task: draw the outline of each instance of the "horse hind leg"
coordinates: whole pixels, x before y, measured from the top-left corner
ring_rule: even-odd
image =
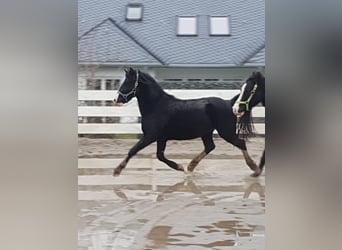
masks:
[[[166,147],[166,140],[157,140],[157,156],[158,160],[162,161],[170,167],[174,169],[179,171],[183,171],[184,173],[184,168],[183,166],[172,161],[167,159],[164,155],[164,151]]]
[[[203,142],[205,147],[204,151],[203,151],[198,155],[192,159],[192,160],[189,164],[187,168],[189,172],[193,172],[193,171],[195,168],[203,158],[213,150],[214,150],[215,146],[215,145],[212,138],[212,134],[209,135],[201,138]]]

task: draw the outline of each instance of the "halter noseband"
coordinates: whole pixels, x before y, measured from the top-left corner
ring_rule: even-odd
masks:
[[[134,88],[132,90],[125,94],[120,91],[119,89],[118,91],[118,95],[120,95],[127,103],[128,101],[128,96],[132,94],[133,94],[133,97],[135,97],[136,91],[138,84],[139,73],[137,71],[136,79],[136,83],[135,81]]]
[[[246,111],[250,111],[249,103],[251,100],[256,91],[257,87],[257,84],[255,84],[248,99],[245,101],[238,100],[236,103],[239,105],[242,104],[242,105],[246,105]]]

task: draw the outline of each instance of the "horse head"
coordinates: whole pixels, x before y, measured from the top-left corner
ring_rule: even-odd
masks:
[[[125,69],[125,78],[118,91],[117,97],[113,99],[114,105],[119,106],[123,104],[127,103],[133,98],[136,96],[136,90],[138,85],[139,71],[134,70],[133,68],[128,68],[130,69]]]
[[[259,72],[253,72],[252,74],[246,81],[243,85],[241,89],[241,92],[238,98],[233,106],[233,111],[235,115],[239,117],[243,116],[245,112],[250,112],[252,107],[256,106],[257,104],[261,102],[264,104],[265,100],[265,77]]]

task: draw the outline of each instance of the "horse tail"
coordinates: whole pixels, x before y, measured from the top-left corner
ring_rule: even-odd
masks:
[[[247,140],[247,139],[255,134],[255,130],[253,121],[252,112],[250,111],[246,111],[237,121],[237,130],[238,136],[242,139]]]

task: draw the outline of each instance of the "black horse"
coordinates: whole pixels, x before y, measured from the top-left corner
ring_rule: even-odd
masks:
[[[238,129],[238,133],[241,134],[243,138],[253,135],[253,124],[251,118],[251,109],[260,103],[265,107],[265,77],[259,72],[253,72],[253,74],[247,79],[245,84],[242,86],[240,94],[236,96],[232,99],[233,106],[233,110],[234,114],[238,117],[238,123],[237,125]],[[265,151],[264,149],[259,165],[260,175],[262,171],[265,164]]]
[[[168,159],[164,156],[164,152],[167,140],[185,140],[197,138],[201,138],[204,144],[204,150],[192,160],[188,166],[188,171],[192,171],[205,156],[215,148],[213,140],[213,131],[216,129],[221,137],[228,142],[241,149],[246,162],[250,169],[254,171],[253,176],[258,176],[260,171],[259,167],[255,163],[248,154],[245,141],[239,138],[236,132],[236,125],[237,119],[232,110],[232,103],[216,97],[203,98],[188,100],[180,100],[171,95],[167,94],[150,75],[140,71],[136,71],[131,68],[125,71],[125,79],[118,92],[118,96],[114,100],[114,104],[118,105],[129,102],[132,98],[137,97],[139,109],[140,109],[143,135],[136,145],[132,147],[127,156],[115,169],[113,175],[116,176],[124,169],[130,158],[143,148],[156,141],[157,143],[157,158],[175,170],[184,171],[183,166]]]

